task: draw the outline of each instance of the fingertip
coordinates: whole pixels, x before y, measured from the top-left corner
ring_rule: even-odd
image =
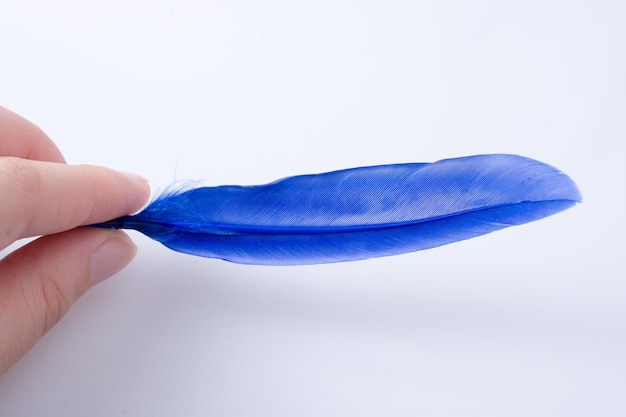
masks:
[[[120,172],[125,178],[131,182],[134,189],[133,195],[137,197],[130,212],[136,211],[143,207],[148,200],[150,195],[150,188],[149,183],[147,179],[136,174],[128,172],[120,171]]]

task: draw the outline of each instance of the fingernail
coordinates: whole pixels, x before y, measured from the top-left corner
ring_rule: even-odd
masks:
[[[132,181],[136,183],[140,184],[143,186],[147,186],[148,184],[148,180],[134,173],[127,172],[123,171],[121,171],[121,175],[122,174]]]
[[[126,266],[134,258],[136,251],[136,246],[125,233],[116,231],[114,236],[105,241],[94,253],[91,258],[91,270],[92,286],[97,284],[112,276]]]

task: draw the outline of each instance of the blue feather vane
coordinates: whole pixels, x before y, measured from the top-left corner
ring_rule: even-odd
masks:
[[[108,228],[135,229],[176,251],[244,264],[289,265],[341,262],[393,255],[427,249],[475,237],[508,227],[541,219],[569,208],[581,201],[581,195],[573,181],[567,175],[548,165],[522,156],[495,154],[442,160],[434,163],[413,163],[356,168],[320,174],[289,177],[266,185],[202,187],[169,192],[160,196],[139,213],[93,225]]]

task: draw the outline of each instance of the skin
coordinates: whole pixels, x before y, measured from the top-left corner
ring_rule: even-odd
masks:
[[[0,373],[4,372],[32,347],[68,310],[73,303],[91,287],[116,273],[127,265],[135,255],[136,247],[123,231],[85,227],[81,226],[107,220],[137,211],[146,203],[150,193],[148,183],[139,176],[114,171],[103,167],[84,165],[67,165],[60,151],[42,130],[33,124],[5,108],[0,107],[0,229],[0,250],[24,237],[42,236],[0,260]]]

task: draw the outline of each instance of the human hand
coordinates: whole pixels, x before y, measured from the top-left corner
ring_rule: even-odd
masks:
[[[69,308],[87,289],[116,273],[128,264],[137,250],[126,234],[122,231],[78,226],[100,222],[137,211],[144,205],[149,195],[149,185],[142,178],[101,167],[84,165],[76,166],[67,165],[61,153],[49,138],[33,124],[4,108],[0,107],[0,250],[20,238],[43,235],[0,260],[0,374],[5,371],[66,313]]]

